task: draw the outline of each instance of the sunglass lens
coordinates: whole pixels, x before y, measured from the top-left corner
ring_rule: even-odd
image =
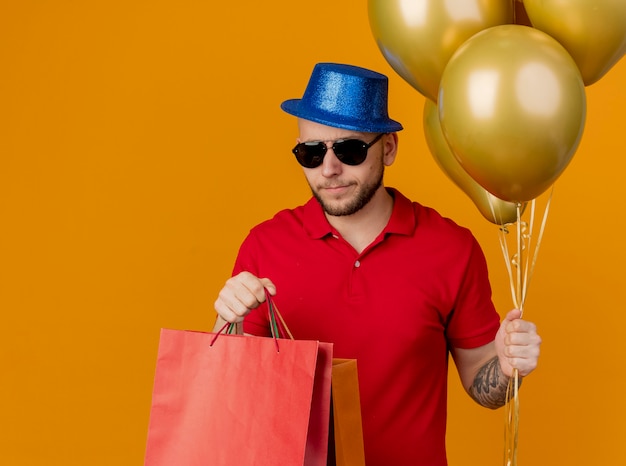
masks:
[[[348,165],[358,165],[362,163],[367,156],[368,150],[368,145],[363,141],[356,139],[346,139],[348,140],[339,141],[334,144],[334,152],[341,162]]]
[[[322,142],[314,142],[310,143],[298,143],[292,151],[296,157],[296,158],[301,165],[306,168],[317,168],[322,162],[327,149],[325,144]]]

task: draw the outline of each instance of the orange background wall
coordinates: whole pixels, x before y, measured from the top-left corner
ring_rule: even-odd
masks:
[[[469,199],[444,176],[428,153],[422,130],[423,98],[392,71],[378,50],[370,33],[365,0],[238,2],[139,0],[45,1],[25,0],[0,3],[0,464],[12,465],[142,465],[159,328],[209,330],[214,322],[213,301],[229,273],[240,242],[250,227],[281,208],[298,205],[308,198],[308,189],[289,151],[297,134],[294,120],[279,110],[281,100],[300,96],[315,61],[348,62],[382,71],[390,76],[391,115],[405,124],[398,161],[388,170],[387,183],[472,229],[484,248],[490,266],[496,303],[503,313],[512,306],[496,227],[482,218]],[[520,465],[583,465],[626,464],[625,437],[624,302],[626,250],[623,245],[624,219],[619,206],[626,194],[624,127],[626,64],[624,60],[589,89],[587,123],[580,149],[556,186],[548,225],[526,306],[526,317],[537,322],[544,341],[540,368],[525,383],[521,394]],[[448,444],[451,466],[502,464],[504,412],[480,409],[465,395],[452,374]]]

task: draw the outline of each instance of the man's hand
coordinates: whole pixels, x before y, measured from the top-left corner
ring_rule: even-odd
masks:
[[[537,333],[535,324],[521,319],[521,310],[514,309],[508,312],[501,324],[496,336],[495,341],[496,350],[501,368],[504,374],[510,377],[513,373],[513,369],[516,368],[521,376],[526,376],[536,368],[540,352],[541,338]]]
[[[245,316],[253,309],[259,306],[266,299],[265,288],[273,297],[276,293],[276,287],[268,278],[259,278],[248,272],[244,271],[226,281],[225,285],[219,293],[214,305],[216,311],[218,315],[218,320],[215,325],[216,330],[220,328],[227,322],[242,322]]]

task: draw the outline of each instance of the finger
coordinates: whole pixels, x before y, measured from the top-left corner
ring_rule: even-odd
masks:
[[[515,358],[507,358],[507,363],[513,368],[517,369],[521,376],[525,376],[529,374],[537,368],[537,359]]]
[[[272,281],[270,279],[266,278],[262,278],[261,281],[264,287],[268,291],[271,296],[275,296],[277,291],[276,287]]]
[[[506,345],[504,349],[504,355],[509,358],[514,358],[529,359],[538,358],[540,353],[540,349],[539,345],[534,344],[532,345]]]
[[[244,296],[243,298],[239,297],[243,293],[235,294],[232,291],[225,287],[219,294],[214,307],[218,313],[220,315],[226,320],[231,321],[229,322],[241,321],[243,318],[252,308],[248,303],[257,302],[254,298],[250,296],[247,291],[243,292]]]
[[[253,309],[259,306],[259,302],[255,296],[248,292],[244,292],[246,293],[241,293],[232,297],[232,300],[228,301],[228,305],[231,310],[238,316],[243,317],[249,313]]]
[[[214,307],[218,315],[222,319],[227,322],[234,323],[243,321],[243,316],[239,315],[219,298],[215,301]]]
[[[270,295],[275,295],[276,291],[276,287],[269,279],[265,278],[260,279],[248,272],[243,272],[236,277],[236,281],[246,288],[250,295],[241,294],[240,299],[247,304],[249,308],[254,308],[266,300],[266,292],[270,292]]]
[[[541,340],[537,334],[537,329],[535,324],[531,322],[525,321],[521,319],[517,319],[506,324],[505,329],[507,336],[511,336],[515,335],[516,342],[527,340],[528,342],[532,342],[538,339]]]
[[[536,332],[532,326],[527,330],[518,330],[508,331],[504,337],[504,341],[505,345],[518,345],[523,346],[540,345],[542,341],[540,336]]]
[[[505,365],[502,367],[509,366],[512,368],[516,368],[524,375],[526,375],[535,369],[538,365],[539,349],[535,348],[530,349],[526,347],[510,347],[505,349],[501,362]],[[508,376],[508,371],[504,371]]]
[[[506,315],[504,320],[510,322],[514,321],[521,318],[522,312],[521,310],[517,309],[511,309]]]
[[[256,297],[245,284],[246,280],[245,277],[238,276],[228,279],[220,292],[214,306],[219,315],[229,322],[237,322],[242,320],[244,316],[250,312],[250,310],[258,306],[259,302]]]

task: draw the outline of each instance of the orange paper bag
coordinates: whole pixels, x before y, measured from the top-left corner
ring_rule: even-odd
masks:
[[[334,446],[335,466],[365,466],[365,461],[360,400],[359,391],[357,361],[353,359],[346,359],[334,358],[332,365],[332,421]]]
[[[161,333],[152,399],[145,460],[145,466],[193,466],[197,465],[228,466],[268,466],[285,465],[326,466],[329,429],[332,352],[332,344],[321,342],[232,335],[163,329]]]

